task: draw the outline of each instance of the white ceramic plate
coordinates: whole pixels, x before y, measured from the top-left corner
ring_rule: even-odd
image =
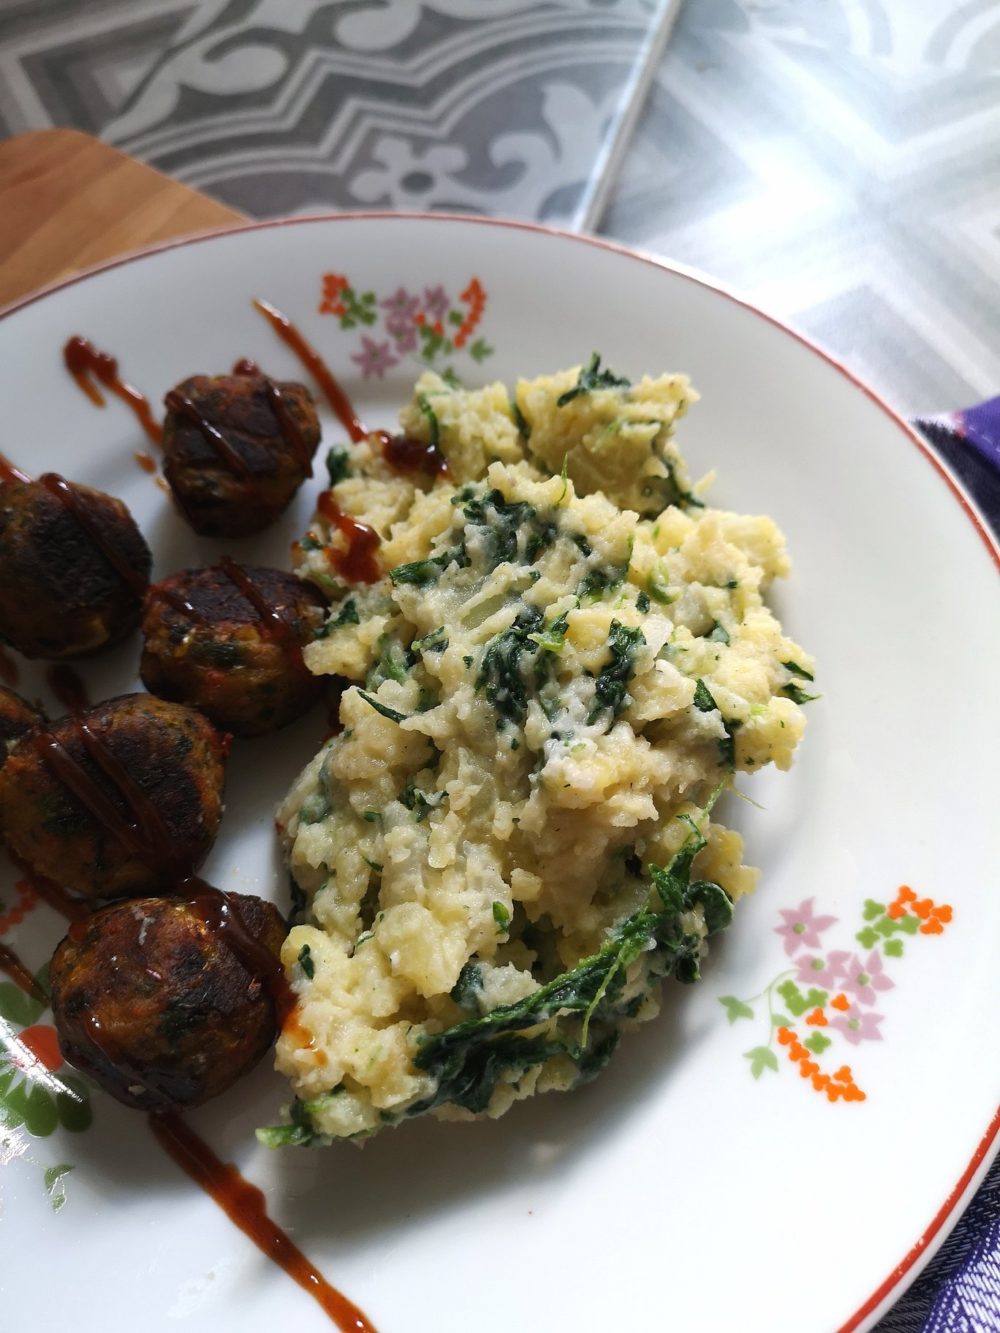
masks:
[[[679,436],[695,474],[717,468],[716,504],[774,515],[788,536],[796,572],[774,599],[790,633],[817,654],[821,690],[795,770],[740,782],[765,808],[728,804],[764,877],[694,988],[672,987],[660,1020],[627,1041],[603,1077],[583,1091],[522,1104],[497,1124],[406,1124],[365,1146],[269,1153],[254,1143],[253,1127],[274,1120],[284,1087],[266,1067],[191,1119],[215,1147],[266,1189],[274,1215],[383,1333],[660,1328],[812,1333],[868,1328],[915,1274],[954,1220],[996,1150],[998,1085],[990,1022],[1000,1007],[995,761],[1000,749],[995,673],[1000,651],[995,550],[968,502],[900,420],[820,353],[772,321],[696,278],[609,246],[521,226],[442,218],[346,217],[261,226],[167,248],[108,267],[16,308],[0,324],[5,451],[32,473],[51,468],[125,498],[155,550],[155,576],[214,557],[221,545],[194,538],[132,454],[147,447],[121,403],[95,410],[61,368],[61,345],[77,332],[120,357],[123,374],[157,401],[179,379],[251,356],[277,377],[299,377],[298,365],[249,303],[259,294],[286,310],[327,358],[371,424],[389,426],[420,367],[413,353],[435,343],[414,321],[466,336],[433,356],[472,383],[566,367],[597,349],[622,372],[688,370],[703,396]],[[30,1122],[0,1136],[4,1325],[108,1329],[324,1329],[325,1316],[157,1151],[143,1119],[92,1090],[90,1128],[51,1127],[55,1104],[26,1046],[49,1052],[48,1016],[16,1009],[6,988],[8,1058],[23,1065],[0,1080],[8,1104],[33,1087]],[[237,745],[232,754],[225,829],[205,871],[220,886],[286,899],[269,820],[274,803],[320,741],[325,719],[315,713],[276,738]],[[3,936],[38,966],[63,932],[47,906],[20,913],[13,869],[2,867]],[[227,544],[236,555],[279,564],[307,520],[320,476],[261,542]],[[82,668],[95,697],[134,686],[137,643]],[[342,278],[372,315],[376,322],[352,326]],[[21,687],[48,698],[40,671],[23,667]],[[341,437],[328,415],[325,443]]]

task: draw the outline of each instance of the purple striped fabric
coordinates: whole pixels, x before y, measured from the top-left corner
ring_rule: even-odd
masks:
[[[1000,1163],[998,1159],[962,1217],[929,1266],[877,1325],[876,1333],[996,1333],[1000,1326]]]
[[[996,534],[1000,536],[1000,396],[970,408],[915,420],[914,424],[933,444],[966,485]]]
[[[877,1333],[1000,1333],[1000,1162],[998,1158],[964,1214],[927,1269],[877,1325]],[[962,480],[994,532],[1000,538],[1000,396],[966,410],[917,419],[914,423]]]

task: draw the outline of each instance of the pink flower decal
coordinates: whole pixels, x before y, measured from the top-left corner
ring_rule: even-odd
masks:
[[[810,985],[833,989],[839,985],[844,973],[845,963],[849,956],[848,950],[832,950],[825,959],[815,955],[800,956],[797,962],[797,981]]]
[[[776,932],[784,937],[784,947],[787,955],[792,957],[801,945],[816,949],[821,946],[820,933],[836,923],[837,918],[831,915],[816,916],[813,911],[814,897],[810,897],[802,901],[797,909],[780,909],[785,924],[775,928]]]
[[[394,339],[396,351],[403,353],[414,352],[418,346],[418,326],[413,319],[397,315],[391,315],[386,318],[385,324],[386,330]]]
[[[882,1035],[879,1029],[884,1017],[869,1010],[863,1010],[856,1004],[852,1003],[847,1009],[830,1018],[829,1025],[841,1032],[849,1043],[856,1045],[865,1040],[882,1040]]]
[[[431,288],[425,288],[423,295],[423,305],[429,318],[433,320],[443,320],[449,308],[449,298],[441,284]]]
[[[843,973],[842,988],[854,994],[860,1004],[871,1005],[876,1002],[876,991],[885,991],[894,987],[894,983],[885,973],[881,954],[876,950],[872,950],[863,964],[855,953],[850,956]]]
[[[420,298],[413,295],[401,286],[392,296],[386,298],[379,302],[380,307],[386,311],[390,318],[412,320],[420,309]]]
[[[362,347],[362,353],[352,355],[351,359],[360,366],[363,376],[368,377],[375,376],[382,378],[386,371],[398,364],[398,358],[394,356],[388,342],[376,342],[364,334],[361,339]]]

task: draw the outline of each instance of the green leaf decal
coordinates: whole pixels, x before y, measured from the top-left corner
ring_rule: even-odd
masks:
[[[54,1212],[58,1212],[66,1202],[65,1182],[64,1177],[75,1168],[71,1165],[66,1163],[47,1168],[44,1173],[44,1186]]]
[[[29,995],[18,986],[4,981],[0,986],[0,1017],[20,1027],[28,1027],[35,1023],[46,1008],[46,1004]]]
[[[831,1039],[820,1032],[816,1031],[803,1043],[809,1050],[818,1055],[831,1045]]]
[[[787,980],[777,988],[778,994],[780,994],[791,1014],[800,1018],[806,1011],[809,1006],[798,987],[793,981]]]
[[[759,1079],[765,1069],[770,1069],[777,1072],[779,1067],[777,1056],[768,1047],[758,1046],[744,1053],[744,1058],[751,1060],[751,1073],[755,1079]]]
[[[0,1116],[7,1127],[14,1128],[22,1123],[35,1137],[46,1137],[54,1131],[58,1122],[58,1114],[55,1101],[46,1089],[23,1080],[3,1090],[4,1079],[0,1078]],[[13,1073],[10,1080],[13,1084]]]
[[[719,1002],[725,1007],[730,1024],[734,1023],[741,1018],[754,1018],[754,1012],[751,1007],[733,996],[719,997]]]

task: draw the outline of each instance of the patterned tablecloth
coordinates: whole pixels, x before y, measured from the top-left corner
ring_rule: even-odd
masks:
[[[0,135],[58,124],[85,129],[252,216],[370,207],[467,211],[538,219],[597,231],[706,270],[819,341],[906,413],[927,416],[988,397],[1000,388],[1000,0],[391,0],[8,0],[0,0]],[[883,1333],[1000,1330],[1000,1173],[997,1169],[938,1258],[879,1326]],[[1000,526],[1000,480],[986,460],[1000,433],[1000,411],[940,419],[927,429],[967,480],[995,528]]]

